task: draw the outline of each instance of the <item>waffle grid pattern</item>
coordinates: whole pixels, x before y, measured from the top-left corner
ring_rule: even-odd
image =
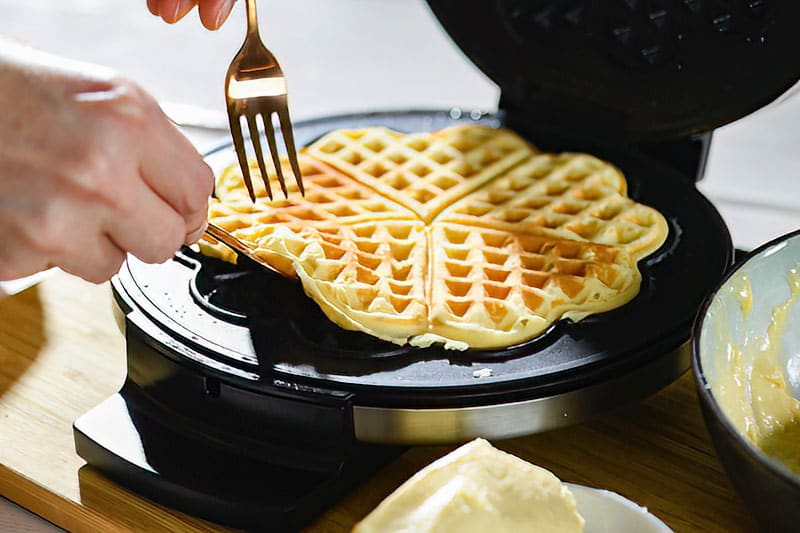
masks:
[[[234,166],[227,168],[217,179],[216,196],[221,202],[212,202],[210,218],[227,231],[248,230],[257,232],[248,236],[255,238],[261,230],[272,228],[276,224],[285,224],[291,227],[338,225],[350,225],[363,222],[387,219],[394,220],[416,220],[414,213],[390,200],[374,194],[372,190],[309,157],[300,156],[299,161],[301,171],[308,190],[305,197],[300,196],[296,183],[287,183],[289,198],[270,200],[261,179],[253,180],[256,196],[256,203],[251,202],[247,192],[242,186],[241,170]],[[258,164],[251,162],[250,175],[259,176]],[[278,185],[277,175],[270,174],[270,184],[274,187]]]
[[[521,332],[530,332],[523,338],[529,338],[551,325],[550,316],[566,316],[579,320],[589,312],[597,312],[619,306],[618,295],[635,284],[638,289],[638,279],[629,275],[636,265],[624,248],[578,241],[558,240],[540,236],[472,226],[442,223],[433,226],[431,252],[432,270],[431,321],[435,329],[446,332],[446,337],[464,338],[480,324],[482,342],[494,345],[508,345],[518,342]]]
[[[659,213],[628,198],[625,179],[618,169],[590,155],[565,153],[536,155],[480,191],[457,202],[440,218],[445,221],[525,232],[578,241],[588,241],[612,245],[625,245],[633,254],[648,247],[664,232]]]
[[[614,166],[586,154],[543,154],[509,131],[476,126],[462,126],[437,132],[406,135],[383,128],[333,131],[304,150],[301,162],[307,197],[291,192],[288,200],[269,201],[262,187],[255,204],[251,204],[237,168],[231,167],[218,177],[217,198],[210,207],[210,219],[252,248],[259,261],[287,275],[299,277],[307,294],[341,327],[363,331],[392,342],[425,346],[438,341],[452,348],[499,348],[523,342],[541,333],[562,316],[575,320],[620,306],[638,294],[641,278],[636,261],[656,250],[666,239],[667,223],[659,213],[626,197],[626,180]]]
[[[530,155],[532,148],[523,140],[507,131],[487,128],[460,128],[443,133],[406,135],[383,128],[369,128],[360,130],[339,130],[328,135],[308,148],[308,154],[350,175],[389,198],[393,198],[415,212],[427,224],[446,206],[492,179],[502,172]]]

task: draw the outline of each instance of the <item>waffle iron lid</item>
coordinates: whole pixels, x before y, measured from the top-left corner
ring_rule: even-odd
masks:
[[[435,15],[461,50],[502,89],[501,106],[510,114],[537,121],[636,140],[677,138],[712,129],[745,116],[780,96],[800,79],[800,32],[795,28],[800,17],[800,3],[796,0],[496,0],[470,3],[468,10],[462,0],[427,0]]]

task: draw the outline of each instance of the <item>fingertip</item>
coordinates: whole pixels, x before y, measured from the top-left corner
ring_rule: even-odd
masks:
[[[216,178],[213,171],[209,165],[204,161],[202,161],[203,169],[203,179],[205,187],[203,189],[205,193],[207,198],[214,195]]]
[[[159,0],[158,5],[158,16],[160,16],[165,23],[171,24],[175,22],[175,17],[180,0]]]
[[[209,198],[205,196],[202,205],[196,206],[199,207],[184,216],[184,244],[190,244],[197,241],[206,229],[208,224],[209,204]]]
[[[161,264],[170,260],[183,244],[185,239],[186,233],[182,218],[176,218],[174,220],[168,221],[164,219],[158,242],[152,244],[149,249],[142,249],[138,252],[133,252],[139,259],[149,264]]]
[[[203,10],[201,6],[200,13],[200,19],[202,24],[206,29],[211,31],[215,31],[220,28],[216,24],[216,16],[211,16],[208,12]]]
[[[234,4],[234,0],[220,0],[222,1],[212,5],[212,3],[200,4],[200,18],[202,23],[205,28],[212,31],[216,31],[225,23],[229,16]]]
[[[190,233],[186,235],[185,241],[184,241],[186,245],[190,245],[198,242],[203,235],[207,228],[208,224],[207,220],[204,220],[200,227]]]
[[[209,198],[213,195],[215,187],[215,177],[212,169],[202,157],[198,154],[196,162],[193,166],[187,166],[187,170],[191,168],[187,175],[192,177],[184,184],[186,197],[183,207],[182,213],[188,213],[197,217],[206,217],[208,210],[208,204]],[[189,229],[197,228],[197,224],[188,228]]]
[[[171,24],[177,23],[180,20],[195,6],[195,0],[162,0],[161,6],[159,10],[162,18],[166,23]]]
[[[197,4],[196,0],[182,0],[179,4],[178,16],[178,20],[184,18]]]
[[[206,224],[208,224],[208,198],[203,203],[202,207],[183,216],[183,231],[180,238],[188,238],[198,232],[202,233],[206,228]]]
[[[106,280],[110,279],[114,276],[118,274],[127,256],[126,256],[125,252],[118,248],[117,248],[113,254],[108,258],[108,266],[106,271],[102,277]]]
[[[228,0],[221,6],[216,18],[216,29],[218,29],[226,22],[229,17],[234,5],[234,0]]]
[[[186,236],[185,226],[182,219],[176,226],[173,233],[169,235],[167,241],[164,243],[167,245],[168,253],[166,258],[162,262],[166,261],[172,258],[174,255],[181,247],[184,243]]]
[[[159,5],[158,0],[147,0],[147,7],[151,14],[155,16],[159,16]]]

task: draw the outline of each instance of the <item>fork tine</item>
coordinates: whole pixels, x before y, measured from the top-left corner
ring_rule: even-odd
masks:
[[[268,195],[271,201],[273,196],[263,156],[259,131],[256,122],[255,116],[248,114],[247,119],[251,139],[254,149],[263,181]]]
[[[277,111],[279,117],[281,128],[291,167],[293,171],[297,184],[302,195],[304,196],[304,188],[300,171],[294,142],[292,126],[287,108],[283,107]]]
[[[255,194],[253,188],[249,171],[249,167],[240,125],[238,116],[229,112],[229,120],[232,137],[245,184],[252,202],[255,203]]]
[[[288,198],[288,194],[278,154],[275,137],[275,133],[272,121],[272,113],[268,114],[262,114],[265,127],[266,135],[270,150],[272,159],[277,173],[280,185],[285,197]]]

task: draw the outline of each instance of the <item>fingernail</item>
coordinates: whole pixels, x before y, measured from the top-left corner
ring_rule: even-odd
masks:
[[[165,17],[161,17],[167,22],[171,24],[177,22],[181,19],[194,7],[195,3],[193,0],[177,0],[172,14],[172,17],[168,19]]]
[[[219,10],[216,18],[214,30],[219,29],[225,21],[233,7],[234,0],[227,0],[222,6]]]
[[[207,228],[208,223],[206,220],[201,226],[201,227],[186,236],[185,240],[185,244],[192,244],[198,241],[203,234]]]

